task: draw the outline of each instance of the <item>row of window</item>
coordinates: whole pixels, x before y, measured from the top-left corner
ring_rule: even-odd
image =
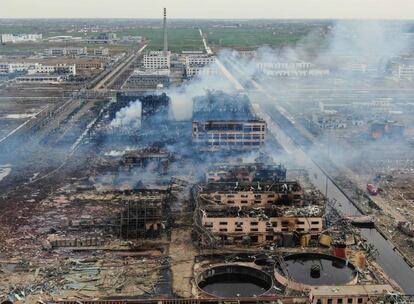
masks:
[[[262,144],[262,142],[236,142],[220,141],[217,141],[213,142],[209,142],[209,145],[218,146],[238,146],[236,145],[243,146],[258,146]]]
[[[344,304],[345,302],[343,298],[335,298],[337,299],[328,298],[326,302],[328,304]],[[355,304],[353,303],[362,304],[363,302],[363,298],[359,298],[361,297],[357,298],[356,297],[356,301],[354,301],[354,298],[347,298],[347,299],[346,303],[349,304]],[[320,299],[318,299],[316,303],[318,304],[322,304],[322,300]]]
[[[289,226],[290,221],[282,221],[281,224],[282,227],[286,227]],[[319,225],[321,221],[317,220],[313,220],[315,221],[310,221],[310,224],[313,225]],[[306,221],[298,220],[296,222],[297,225],[304,225]],[[255,221],[254,222],[250,222],[250,226],[258,226],[259,222]],[[272,223],[271,221],[272,227],[278,227],[278,223],[277,221],[273,221]],[[224,225],[226,225],[230,224],[226,221],[222,221],[218,223],[222,226]],[[237,226],[241,226],[245,223],[241,221],[239,222],[238,222],[233,223]],[[205,226],[213,226],[213,222],[207,222],[206,221]]]
[[[252,136],[248,135],[242,136],[236,136],[236,138],[233,137],[227,138],[224,136],[219,137],[218,135],[214,135],[214,137],[211,133],[208,137],[207,135],[202,133],[195,135],[196,136],[194,137],[200,140],[205,140],[216,141],[227,142],[231,143],[232,142],[238,142],[256,140],[264,140],[264,135],[256,135]]]
[[[234,232],[247,232],[249,231],[245,231],[242,227],[236,227],[234,230]],[[285,227],[280,229],[281,232],[286,232],[293,231],[286,227]],[[259,229],[260,228],[257,228],[251,227],[249,232],[255,232],[259,232]],[[320,230],[319,228],[313,227],[309,229],[311,230],[309,231],[315,232],[319,232]],[[294,231],[299,232],[305,232],[305,228],[295,228]],[[219,232],[228,232],[228,228],[219,228]],[[273,232],[273,229],[267,227],[266,232]],[[209,230],[211,231],[212,229],[212,227],[208,226],[205,225],[204,227]],[[260,231],[260,232],[264,232],[265,231]]]

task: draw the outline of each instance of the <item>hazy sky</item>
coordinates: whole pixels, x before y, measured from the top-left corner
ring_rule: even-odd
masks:
[[[167,7],[169,18],[343,18],[396,19],[414,19],[414,0],[0,0],[0,18],[37,17],[59,18],[64,17],[117,17],[140,18],[159,18],[163,7]]]

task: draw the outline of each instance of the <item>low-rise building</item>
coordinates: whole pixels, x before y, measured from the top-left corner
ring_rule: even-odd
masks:
[[[74,56],[87,55],[87,48],[68,47],[69,48],[61,47],[52,47],[54,48],[49,48],[46,52],[48,55],[53,56]]]
[[[215,64],[216,60],[216,57],[212,55],[202,54],[198,55],[193,54],[185,56],[185,69],[187,77],[191,77],[201,75],[215,75],[218,73],[218,69]]]
[[[170,85],[170,75],[169,70],[144,71],[140,70],[135,70],[130,76],[127,80],[123,86],[123,89],[147,89],[168,88]]]
[[[101,48],[103,47],[95,49],[94,48],[93,54],[96,56],[109,56],[109,49],[107,48]]]
[[[17,77],[15,81],[19,83],[43,83],[54,84],[58,84],[64,81],[64,77],[60,75],[42,75],[32,74],[34,75],[29,75]]]
[[[97,36],[91,37],[86,38],[86,42],[89,44],[111,44],[115,43],[118,39],[116,34],[114,33],[101,33]]]
[[[41,64],[36,64],[28,70],[28,74],[31,75],[51,74],[66,75],[71,75],[75,76],[76,74],[76,65],[74,64],[71,65],[67,64],[45,65]]]
[[[143,37],[141,36],[133,36],[127,35],[129,36],[124,36],[122,37],[121,42],[126,43],[142,43],[143,39]]]
[[[42,34],[2,34],[1,37],[1,43],[5,44],[12,43],[17,43],[34,42],[38,42],[42,40]]]
[[[14,63],[0,62],[0,73],[10,73],[23,72],[27,72],[29,69],[34,68],[35,64],[33,63]]]
[[[322,77],[329,76],[330,72],[328,69],[318,68],[313,64],[308,62],[296,61],[287,61],[283,62],[258,62],[256,65],[257,71],[267,76],[274,77],[300,78],[313,77]]]

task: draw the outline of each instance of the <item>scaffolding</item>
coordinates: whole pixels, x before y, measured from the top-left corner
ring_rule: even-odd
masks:
[[[154,238],[159,237],[167,229],[170,224],[170,200],[172,199],[169,190],[163,191],[156,190],[154,191],[148,191],[142,194],[140,198],[126,201],[124,207],[117,217],[115,227],[116,231],[120,238],[125,239]]]

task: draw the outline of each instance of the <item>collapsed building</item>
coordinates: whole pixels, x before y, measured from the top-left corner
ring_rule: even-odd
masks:
[[[257,182],[273,180],[274,181],[282,181],[286,180],[286,175],[287,169],[282,165],[266,165],[262,163],[253,163],[249,164],[237,164],[231,165],[221,164],[215,165],[209,168],[206,173],[206,182],[220,182],[233,181],[235,180],[243,182]]]
[[[200,225],[204,231],[201,242],[206,245],[213,240],[230,245],[237,243],[256,245],[275,244],[288,247],[295,246],[298,237],[310,238],[319,234],[323,229],[323,219],[325,208],[322,197],[305,195],[304,190],[297,181],[286,181],[286,169],[282,166],[265,166],[261,164],[247,164],[236,166],[216,166],[210,169],[206,175],[207,183],[200,185],[196,195],[198,219]]]
[[[145,237],[149,237],[151,238],[159,236],[164,232],[168,225],[169,218],[168,213],[168,205],[167,201],[168,195],[168,190],[152,189],[147,189],[143,190],[134,190],[135,193],[139,193],[139,198],[137,199],[126,201],[124,208],[119,212],[116,218],[113,222],[113,227],[121,239],[137,239]]]
[[[266,122],[256,116],[252,108],[248,96],[241,94],[235,94],[231,95],[220,91],[214,91],[208,92],[206,96],[201,96],[193,98],[193,109],[192,134],[193,142],[199,150],[207,151],[234,150],[246,151],[251,150],[257,150],[265,144]]]
[[[165,174],[168,169],[170,162],[173,158],[170,152],[163,151],[157,147],[151,147],[153,148],[148,148],[128,151],[123,155],[122,159],[121,164],[130,168],[136,167],[147,168],[152,165],[154,169]]]
[[[98,201],[104,204],[101,217],[89,216],[84,216],[74,219],[64,219],[65,234],[55,235],[50,239],[52,246],[65,247],[77,247],[96,246],[108,241],[101,236],[106,235],[112,237],[117,236],[121,239],[129,239],[152,238],[159,236],[168,228],[170,219],[169,214],[169,207],[172,197],[169,188],[155,188],[151,189],[139,189],[119,190],[115,189],[100,191],[85,192],[77,194],[77,201],[82,204]]]

